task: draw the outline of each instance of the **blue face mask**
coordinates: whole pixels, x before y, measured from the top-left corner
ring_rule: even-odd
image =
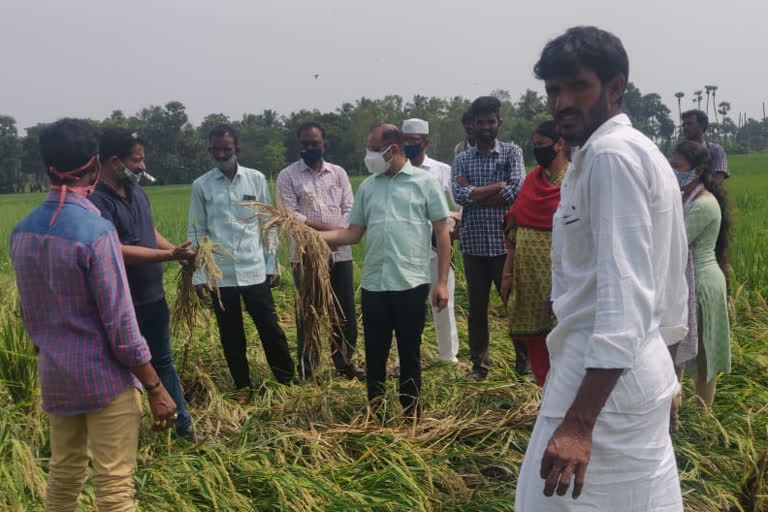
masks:
[[[410,160],[416,158],[422,151],[422,144],[417,144],[415,145],[405,145],[404,148],[405,156]]]
[[[322,149],[318,148],[312,148],[314,149],[305,150],[300,152],[300,155],[303,161],[310,167],[315,164],[323,158],[323,153]]]
[[[677,178],[681,188],[685,187],[691,183],[696,179],[697,175],[697,169],[694,168],[686,172],[682,172],[674,171]]]

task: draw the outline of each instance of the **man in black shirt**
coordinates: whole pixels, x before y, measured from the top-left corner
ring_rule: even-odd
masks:
[[[163,288],[163,261],[176,260],[185,263],[191,261],[195,254],[189,241],[175,247],[155,229],[149,200],[139,183],[146,170],[144,160],[144,141],[136,134],[122,128],[105,128],[100,139],[100,157],[102,165],[100,180],[90,199],[100,211],[103,217],[114,224],[119,237],[131,294],[141,334],[148,343],[152,358],[152,365],[177,406],[178,417],[176,424],[177,433],[191,441],[196,440],[190,416],[186,408],[182,389],[173,365],[170,342],[169,311]]]

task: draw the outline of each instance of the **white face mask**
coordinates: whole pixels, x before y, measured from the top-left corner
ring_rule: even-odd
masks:
[[[133,172],[126,167],[124,167],[122,172],[119,178],[125,183],[136,185],[140,182],[141,175]]]
[[[391,148],[391,145],[381,152],[376,152],[371,150],[367,150],[364,160],[366,167],[371,174],[378,175],[385,173],[388,171],[391,165],[391,158],[389,161],[385,160],[383,155]]]
[[[237,155],[232,155],[228,160],[224,161],[217,161],[217,166],[221,171],[225,172],[229,172],[235,169],[237,162]]]

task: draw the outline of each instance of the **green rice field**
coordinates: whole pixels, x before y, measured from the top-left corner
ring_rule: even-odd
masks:
[[[174,438],[170,433],[152,434],[148,411],[142,428],[136,484],[141,511],[281,511],[470,512],[513,511],[517,476],[537,411],[540,394],[538,387],[514,373],[514,351],[505,331],[505,312],[497,296],[492,303],[491,379],[487,382],[467,382],[455,367],[439,363],[431,320],[425,330],[423,348],[425,419],[415,426],[401,421],[392,380],[385,419],[368,416],[364,384],[335,378],[328,367],[319,384],[281,387],[272,378],[254,329],[248,319],[249,353],[256,392],[252,404],[243,408],[227,398],[232,386],[212,316],[199,323],[183,382],[197,429],[212,441],[197,447]],[[730,156],[733,177],[727,181],[733,219],[731,250],[731,314],[733,330],[733,373],[721,376],[713,410],[708,413],[698,406],[690,380],[686,380],[681,414],[682,428],[674,439],[687,511],[768,511],[768,228],[768,153]],[[14,225],[42,200],[43,194],[0,196],[0,465],[0,511],[42,511],[49,447],[46,416],[41,412],[34,354],[19,317],[13,276],[8,257],[8,238]],[[189,185],[148,188],[159,232],[179,243],[185,235]],[[281,322],[295,347],[292,284],[285,247],[280,248],[283,282],[274,292]],[[465,282],[460,264],[457,273],[457,313],[461,342],[460,359],[468,361]],[[174,300],[177,265],[167,265],[165,285],[170,300]],[[94,489],[87,483],[81,503],[83,511],[95,511]],[[185,336],[179,332],[173,341],[178,362]],[[363,247],[355,247],[358,279]]]

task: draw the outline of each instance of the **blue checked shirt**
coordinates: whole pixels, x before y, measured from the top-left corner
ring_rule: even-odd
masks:
[[[503,220],[506,212],[518,196],[525,175],[524,170],[523,154],[520,147],[510,142],[501,142],[497,140],[493,150],[487,154],[483,154],[475,146],[455,157],[452,168],[452,181],[453,195],[457,204],[462,207],[462,219],[459,238],[461,251],[466,254],[477,256],[496,256],[506,254],[507,250],[504,243]],[[505,180],[507,186],[498,193],[507,203],[503,206],[488,207],[476,203],[469,198],[474,187],[488,185]],[[469,181],[470,185],[465,187],[457,185],[456,180],[461,175]]]

